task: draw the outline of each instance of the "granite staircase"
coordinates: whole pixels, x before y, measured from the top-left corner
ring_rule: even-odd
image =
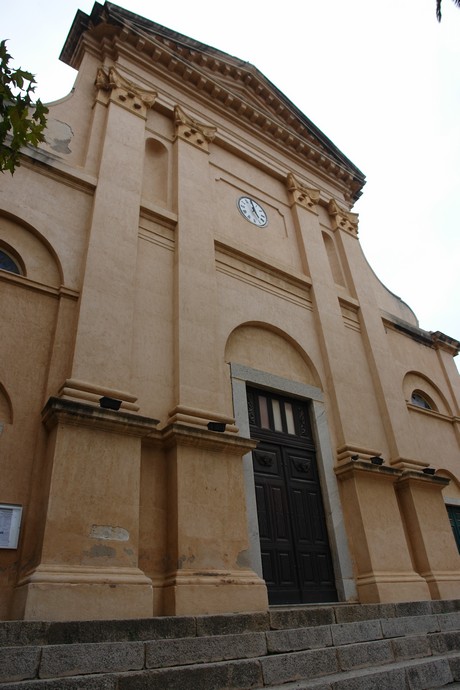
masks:
[[[429,601],[392,604],[310,606],[291,608],[273,608],[267,613],[187,617],[170,617],[135,620],[56,622],[13,621],[0,623],[0,690],[246,690],[252,688],[268,688],[275,690],[425,690],[432,688],[460,688],[460,601]]]

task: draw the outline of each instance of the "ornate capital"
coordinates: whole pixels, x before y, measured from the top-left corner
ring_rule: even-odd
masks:
[[[290,194],[293,203],[297,203],[309,210],[314,210],[320,199],[320,191],[316,189],[308,188],[302,185],[296,178],[293,173],[288,173],[286,181],[287,188]]]
[[[328,211],[332,221],[332,228],[334,231],[340,229],[344,230],[355,237],[358,237],[358,226],[359,218],[358,214],[348,212],[340,208],[334,199],[331,199],[328,206]]]
[[[176,136],[185,140],[195,145],[201,149],[208,151],[208,145],[214,138],[218,128],[200,122],[186,115],[180,106],[175,106],[174,112],[176,131]]]
[[[98,69],[95,84],[98,89],[109,93],[110,100],[146,118],[147,110],[152,107],[156,99],[157,95],[156,91],[146,90],[137,85],[120,75],[116,69],[112,67],[107,71],[102,67]]]

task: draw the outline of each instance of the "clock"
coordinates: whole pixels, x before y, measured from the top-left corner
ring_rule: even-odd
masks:
[[[238,200],[237,205],[240,212],[248,221],[259,227],[265,227],[268,223],[267,215],[263,208],[255,201],[249,197],[242,196]]]

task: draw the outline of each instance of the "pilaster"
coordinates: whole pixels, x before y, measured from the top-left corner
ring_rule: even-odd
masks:
[[[446,383],[447,389],[450,391],[452,410],[454,418],[453,422],[455,434],[460,448],[460,377],[454,359],[460,352],[460,342],[439,331],[430,333]]]
[[[162,431],[162,439],[167,452],[168,478],[168,540],[167,571],[164,583],[164,614],[169,615],[187,615],[267,610],[268,602],[265,582],[250,568],[249,544],[246,513],[242,456],[256,446],[255,442],[232,434],[215,432],[174,423]]]
[[[433,599],[458,599],[460,595],[460,559],[441,491],[450,483],[448,479],[420,472],[405,470],[395,486],[416,569],[426,581]]]
[[[374,465],[370,462],[350,459],[335,469],[340,486],[347,530],[352,546],[355,564],[358,595],[361,603],[411,601],[431,599],[430,590],[425,580],[414,570],[403,524],[401,518],[394,486],[402,476],[402,471],[394,468],[378,465]]]
[[[138,568],[139,498],[141,439],[155,431],[157,420],[58,398],[50,398],[43,411],[43,420],[48,432],[47,454],[40,492],[42,534],[35,537],[40,541],[37,565],[23,575],[16,588],[13,615],[19,618],[42,620],[66,620],[86,618],[116,618],[149,617],[152,613],[152,581]]]
[[[216,133],[216,128],[192,118],[177,106],[175,110],[175,155],[178,222],[176,232],[174,289],[174,337],[175,405],[169,415],[169,423],[187,423],[204,427],[211,421],[223,424],[227,431],[236,430],[233,419],[223,414],[223,402],[217,374],[219,370],[218,350],[216,346],[217,314],[214,237],[212,213],[214,206],[209,196],[213,189],[209,176],[209,147]]]
[[[94,397],[104,395],[121,399],[124,407],[135,410],[135,396],[130,392],[131,352],[134,295],[138,241],[138,226],[144,152],[145,122],[147,111],[153,104],[156,94],[148,92],[124,78],[114,67],[107,70],[100,68],[97,75],[96,85],[99,90],[98,105],[106,107],[106,117],[101,156],[90,227],[88,231],[88,243],[71,377],[64,384],[60,392],[61,396],[94,402]]]
[[[347,352],[348,347],[347,340],[344,336],[344,324],[336,289],[322,235],[318,214],[319,190],[308,188],[301,183],[291,172],[286,180],[291,206],[292,215],[296,229],[299,248],[306,274],[311,277],[317,330],[327,377],[333,384],[327,387],[333,409],[333,419],[336,432],[337,446],[342,447],[347,444],[359,443],[360,439],[353,425],[351,415],[347,417],[350,407],[349,374],[354,353]]]
[[[376,399],[390,452],[389,462],[398,468],[421,469],[427,464],[417,460],[418,453],[417,440],[408,436],[409,421],[407,408],[401,392],[402,383],[394,367],[393,355],[388,344],[379,306],[373,290],[369,288],[369,268],[364,259],[358,239],[358,216],[343,209],[332,199],[328,207],[332,228],[336,234],[336,238],[346,262],[345,268],[352,291],[359,304],[361,330],[364,347],[376,395]]]

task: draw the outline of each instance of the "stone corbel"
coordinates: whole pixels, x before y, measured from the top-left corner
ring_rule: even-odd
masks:
[[[187,115],[185,113],[180,106],[175,106],[174,115],[176,130],[176,137],[183,139],[195,145],[201,149],[208,151],[208,144],[213,141],[217,131],[216,127],[199,122]]]
[[[292,203],[297,203],[307,209],[316,212],[316,207],[320,198],[320,191],[316,189],[306,187],[301,184],[294,175],[293,173],[288,173],[286,181],[287,188],[291,198]]]
[[[358,228],[359,216],[355,213],[348,212],[340,208],[334,199],[331,199],[328,206],[328,210],[332,223],[332,229],[335,230],[341,229],[356,237],[358,236]]]
[[[118,71],[113,67],[109,68],[107,72],[103,67],[100,67],[97,72],[95,84],[98,89],[105,92],[108,92],[110,101],[115,102],[133,112],[145,118],[147,114],[147,110],[152,107],[157,97],[157,92],[144,89],[120,75]]]

